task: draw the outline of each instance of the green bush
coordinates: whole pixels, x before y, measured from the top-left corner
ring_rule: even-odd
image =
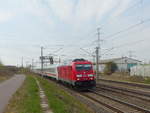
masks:
[[[108,74],[109,75],[115,72],[115,70],[116,72],[118,68],[116,64],[117,63],[112,62],[108,62],[107,64],[106,62],[106,65],[104,69],[104,74]]]
[[[3,69],[4,67],[3,63],[2,62],[1,60],[0,63],[0,69]]]

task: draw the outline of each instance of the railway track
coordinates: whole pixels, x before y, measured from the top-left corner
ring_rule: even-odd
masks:
[[[110,106],[105,104],[105,103],[98,101],[98,100],[91,97],[81,92],[76,91],[71,87],[65,86],[65,84],[57,83],[58,86],[67,91],[72,95],[79,99],[81,101],[85,104],[89,106],[95,113],[110,113],[104,110],[104,109],[99,107],[96,105],[94,104],[97,103],[104,106],[104,105],[109,108],[118,113],[125,113],[116,108],[114,108]],[[46,79],[54,83],[55,83],[57,82],[46,77],[42,78],[45,79]],[[91,101],[88,100],[89,98],[90,100]]]
[[[126,112],[124,111],[126,110],[118,109],[120,108],[114,106],[98,100],[99,96],[105,98],[110,99],[108,100],[116,102],[122,105],[123,106],[128,106],[129,108],[137,110],[138,111],[132,112],[132,110],[131,113],[138,113],[136,112],[145,113],[150,113],[150,107],[146,108],[141,106],[142,105],[137,105],[142,103],[135,104],[128,102],[122,99],[119,99],[115,97],[107,95],[106,93],[100,92],[103,88],[103,90],[108,93],[113,92],[115,92],[117,96],[117,93],[122,94],[120,95],[131,97],[128,99],[132,98],[132,97],[137,99],[144,103],[144,102],[149,103],[150,106],[150,95],[149,93],[135,90],[127,89],[129,88],[116,87],[103,84],[98,83],[98,87],[94,90],[90,90],[92,93],[97,95],[98,97],[95,98],[86,94],[83,95],[86,96],[86,97],[91,99],[91,100],[95,101],[100,104],[110,109],[115,112],[120,113],[126,113],[130,112],[130,111]],[[148,88],[148,86],[144,87],[144,85],[142,85],[142,88]],[[126,86],[128,84],[127,82]],[[133,85],[136,86],[136,84]],[[120,81],[119,83],[121,83]],[[124,82],[123,84],[125,84]],[[138,86],[139,88],[139,85]],[[108,91],[110,92],[107,92]]]
[[[99,83],[97,84],[97,88],[102,89],[109,90],[115,92],[121,93],[125,95],[126,93],[126,95],[130,95],[130,96],[145,100],[150,102],[150,94],[146,92],[142,91],[134,90],[126,88],[120,87],[116,86],[118,87],[114,86],[112,86]]]
[[[114,89],[111,87],[107,87],[107,85],[98,84],[98,87],[94,90],[90,90],[89,92],[74,92],[72,89],[64,87],[65,90],[68,90],[73,96],[74,94],[77,96],[75,97],[79,97],[81,95],[80,99],[84,98],[87,102],[89,102],[88,106],[90,105],[91,108],[92,104],[94,104],[99,106],[98,109],[99,110],[103,109],[107,111],[105,113],[123,113],[150,113],[150,109],[128,102],[121,99],[116,98],[112,96],[105,94],[107,93],[100,92],[98,92],[103,90],[107,92],[108,91],[109,91],[121,94],[125,96],[129,96],[132,97],[137,98],[142,101],[150,102],[150,99],[148,95],[145,95],[144,97],[144,93],[140,94],[137,94],[141,96],[138,96],[134,93],[136,92],[129,92],[133,94],[129,94],[128,91],[119,89]],[[104,113],[98,111],[97,113]],[[63,88],[62,84],[60,87],[62,87]],[[149,98],[148,100],[146,99]],[[116,86],[115,88],[117,88]],[[78,93],[76,94],[74,93]],[[147,98],[144,98],[145,97]]]
[[[129,94],[129,92],[131,96],[131,93],[133,97],[134,96],[136,95],[137,97],[140,96],[146,97],[147,100],[150,101],[150,85],[139,84],[133,83],[124,82],[116,81],[109,80],[99,79],[101,80],[97,83],[97,87],[103,88],[109,90],[119,91],[126,92]]]
[[[90,99],[95,102],[102,105],[103,106],[104,106],[115,112],[120,113],[127,113],[123,111],[122,111],[116,107],[114,107],[101,101],[100,101],[93,97],[86,94],[81,93],[83,94],[79,93],[84,96],[85,96],[85,97]]]
[[[103,94],[101,94],[92,90],[91,91],[90,89],[91,93],[90,95],[86,93],[82,94],[84,93],[80,94],[84,96],[89,99],[90,99],[95,102],[103,106],[112,111],[112,113],[115,113],[113,112],[118,113],[150,113],[150,110],[137,106],[133,104],[129,103],[116,99],[113,98],[105,95]],[[108,99],[107,101],[111,102],[112,103],[116,102],[114,103],[118,106],[116,106],[113,104],[111,104],[105,101],[99,100],[97,99],[100,97]],[[93,95],[93,94],[97,95],[96,97],[94,96]]]
[[[112,83],[122,84],[125,85],[138,87],[150,89],[150,85],[140,83],[136,83],[126,82],[119,81],[109,80],[103,79],[99,79],[99,81],[102,81]]]
[[[150,86],[148,85],[132,83],[121,82],[109,80],[104,80],[102,79],[103,82],[97,84],[97,88],[94,90],[90,90],[92,93],[102,97],[107,98],[110,100],[116,101],[117,102],[123,105],[126,105],[127,106],[135,109],[142,112],[143,113],[150,113],[150,93],[148,93],[147,91],[135,90],[137,89],[135,88],[134,90],[126,87],[127,88],[123,87],[122,87],[118,84],[127,85],[128,85],[128,87],[132,86],[137,87],[144,88],[144,89],[145,90],[145,89],[150,90]],[[111,86],[111,83],[110,85],[103,83],[106,82],[114,83],[117,85],[115,86]],[[128,101],[127,99],[122,99],[119,97],[121,94],[122,98],[123,96],[127,98],[128,97],[129,97]],[[133,101],[133,97],[135,100],[139,100],[136,102],[131,102],[132,99]],[[145,104],[143,108],[143,105],[140,105],[142,104],[140,103]],[[137,104],[132,104],[135,103]],[[117,96],[118,94],[118,98]],[[146,105],[147,103],[147,107]]]
[[[133,92],[128,92],[128,90],[125,91],[121,89],[120,91],[117,87],[117,89],[115,88],[110,87],[112,88],[108,87],[105,87],[102,86],[98,87],[97,91],[98,90],[99,91],[103,90],[107,91],[121,94],[125,96],[128,96],[139,99],[143,101],[150,102],[150,98],[144,97],[142,93],[142,96],[138,95],[140,94],[136,94]]]
[[[129,107],[137,110],[142,112],[143,113],[150,113],[150,109],[147,109],[134,104],[127,102],[124,101],[110,96],[104,94],[96,91],[94,90],[90,90],[92,93],[97,95],[108,99],[112,101],[114,101],[121,104]],[[121,111],[118,107],[117,109],[119,113],[123,113],[123,111]],[[105,105],[104,103],[103,105]],[[111,105],[111,107],[112,107],[112,106]],[[115,109],[116,109],[116,108],[115,107]],[[119,112],[119,110],[120,110],[120,111]]]

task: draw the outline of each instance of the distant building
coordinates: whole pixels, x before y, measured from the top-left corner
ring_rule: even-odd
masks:
[[[131,58],[126,57],[122,57],[120,58],[115,58],[111,59],[101,60],[99,64],[99,69],[102,73],[103,72],[105,67],[108,62],[112,62],[116,63],[117,67],[118,67],[118,71],[122,72],[126,71],[124,72],[130,71],[130,68],[137,65],[137,64],[141,64],[142,62],[138,60]]]
[[[139,65],[138,65],[131,67],[130,71],[130,75],[133,76],[137,76],[150,77],[150,64],[141,64]]]

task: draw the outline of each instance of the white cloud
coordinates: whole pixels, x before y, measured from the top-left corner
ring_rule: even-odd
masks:
[[[114,17],[118,16],[124,12],[129,6],[129,5],[131,2],[131,0],[118,0],[118,2],[116,6],[116,10],[113,12],[111,16]]]
[[[22,16],[28,19],[28,17],[33,21],[35,19],[39,20],[36,22],[37,26],[31,25],[34,29],[34,27],[41,28],[36,30],[32,31],[32,38],[36,38],[35,44],[47,45],[51,43],[56,44],[60,43],[61,44],[71,44],[77,41],[79,45],[84,45],[85,42],[87,46],[90,40],[91,42],[96,40],[96,25],[101,24],[107,23],[102,29],[104,37],[110,34],[114,33],[123,29],[130,24],[134,23],[128,20],[127,21],[127,16],[122,15],[126,18],[118,18],[115,20],[114,16],[115,17],[125,12],[127,8],[133,5],[133,0],[13,0],[15,1],[8,0],[12,3],[9,2],[10,6],[7,6],[8,2],[5,9],[10,9],[12,13],[7,12],[1,13],[0,11],[0,22],[5,22],[10,20],[16,13],[20,20]],[[147,42],[146,46],[140,46],[141,51],[149,47],[148,42],[149,41],[148,34],[149,28],[144,33],[138,32],[140,33],[136,35],[131,32],[134,36],[127,32],[118,36],[113,44],[116,45],[121,45],[127,41],[136,40],[141,37],[147,37]],[[76,53],[77,47],[75,48],[72,47],[64,51],[70,50],[65,54],[73,55],[70,51],[76,51],[73,53],[78,55],[82,52],[80,50]],[[28,52],[24,52],[24,56],[28,56],[30,52],[27,48],[20,48],[20,50],[14,53],[20,55],[22,50],[26,51]],[[12,42],[9,46],[7,39],[6,42],[8,47],[7,51],[12,51],[11,48],[14,48],[13,53],[17,47],[11,47]],[[112,46],[112,40],[111,43],[105,44],[105,43],[101,46],[108,48]],[[115,50],[116,55],[120,55],[125,51],[119,50]],[[22,40],[21,45],[23,45],[23,42],[31,42],[27,39],[23,39],[21,36]],[[26,23],[22,23],[21,26],[24,28]],[[9,56],[7,53],[3,52],[4,56]],[[27,36],[31,34],[28,30],[25,32],[29,34]],[[52,28],[48,23],[53,23]],[[35,48],[32,53],[37,53]],[[19,32],[24,32],[22,28]],[[35,36],[41,36],[42,38],[38,38]],[[16,40],[17,42],[20,37],[17,37]],[[41,21],[43,26],[42,27],[39,21]],[[5,51],[5,49],[1,49],[1,51]],[[5,61],[10,62],[12,61],[7,61],[8,57]],[[148,14],[147,10],[144,11]],[[26,44],[30,46],[30,43]],[[138,47],[135,47],[135,51]],[[19,24],[18,20],[16,23]],[[13,44],[17,45],[16,42]],[[43,37],[48,37],[44,39]],[[106,22],[109,21],[110,23]],[[41,31],[42,32],[36,32]]]
[[[3,23],[8,21],[12,19],[15,15],[15,14],[8,12],[6,12],[0,11],[0,23]]]
[[[43,21],[47,22],[47,23],[52,25],[53,23],[53,21],[51,17],[51,13],[47,7],[42,4],[42,0],[21,0],[23,1],[17,0],[18,2],[16,3],[18,3],[17,7],[14,8],[14,12],[18,14],[19,16],[22,15],[28,16],[26,15],[30,14],[29,15],[37,16],[37,18],[41,18]],[[14,5],[16,5],[15,3]]]
[[[97,0],[79,0],[75,2],[72,0],[47,0],[47,1],[49,8],[53,14],[55,16],[59,19],[66,22],[73,23],[79,23],[84,21],[88,21],[93,18],[95,18],[95,20],[100,21],[104,16],[108,14],[115,8],[114,13],[113,11],[112,16],[116,16],[125,11],[131,1],[131,0]]]
[[[72,0],[48,0],[49,6],[52,11],[53,14],[58,17],[62,20],[68,20],[73,14],[73,9],[75,4],[74,3]]]
[[[71,20],[75,21],[73,20],[81,21],[88,20],[94,17],[97,19],[101,18],[104,14],[111,10],[113,6],[114,6],[116,2],[113,1],[115,0],[106,0],[108,1],[104,0],[80,0],[75,3],[73,0],[48,0],[49,7],[52,11],[54,15],[55,16],[56,16],[61,20],[66,21]]]
[[[42,18],[43,21],[47,21],[48,23],[52,23],[51,15],[49,14],[52,12],[48,11],[48,9],[46,7],[41,4],[41,1],[43,0],[18,0],[10,1],[12,0],[8,0],[4,1],[0,1],[0,21],[6,21],[10,19],[12,19],[10,18],[14,16],[14,15],[18,17],[31,15],[36,16],[39,18]],[[6,11],[8,10],[12,12],[10,12]]]
[[[80,0],[76,8],[76,16],[80,18],[82,20],[87,20],[93,18],[91,17],[96,17],[94,18],[98,19],[102,18],[102,16],[110,11],[116,2],[113,1],[115,0],[106,0],[108,1],[104,0],[91,0],[93,1],[89,0],[84,1],[86,0]]]

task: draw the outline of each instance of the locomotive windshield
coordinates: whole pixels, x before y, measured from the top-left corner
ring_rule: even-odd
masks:
[[[92,65],[90,64],[77,64],[76,66],[76,70],[91,70],[92,69]]]

